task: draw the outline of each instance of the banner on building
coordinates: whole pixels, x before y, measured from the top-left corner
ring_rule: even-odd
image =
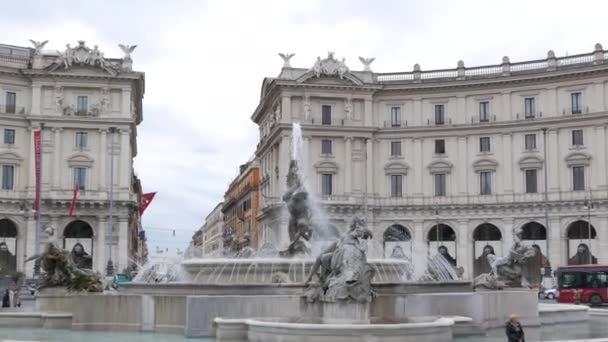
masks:
[[[75,207],[80,187],[77,181],[74,186],[73,198],[72,199],[69,211],[69,217],[72,217]]]
[[[36,212],[35,219],[38,220],[39,218],[40,193],[41,191],[41,130],[35,130],[34,133],[34,144],[35,166],[35,190],[34,209]]]
[[[154,198],[156,194],[156,192],[151,192],[153,193],[146,193],[141,195],[141,203],[139,207],[139,210],[140,216],[143,215],[144,212]]]

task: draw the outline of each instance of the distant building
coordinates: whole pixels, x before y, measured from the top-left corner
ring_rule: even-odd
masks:
[[[220,202],[210,213],[205,220],[205,224],[202,231],[202,239],[203,255],[209,255],[221,252],[223,248],[223,239],[222,239],[224,228],[224,219],[222,211],[223,202]]]
[[[535,272],[549,261],[552,267],[595,257],[603,264],[608,261],[608,137],[608,53],[598,43],[593,52],[557,58],[551,50],[545,59],[511,63],[507,57],[493,66],[466,67],[461,60],[454,69],[422,70],[417,64],[411,72],[373,73],[366,58],[361,72],[349,70],[340,57],[319,58],[311,68],[292,68],[287,62],[278,77],[264,79],[259,103],[251,118],[260,127],[256,155],[260,165],[262,202],[259,217],[262,225],[280,237],[285,225],[280,214],[290,156],[290,136],[293,122],[301,123],[303,134],[303,170],[310,188],[318,198],[332,224],[343,232],[354,215],[364,214],[384,257],[403,250],[406,255],[434,255],[443,244],[468,277],[473,277],[474,263],[486,250],[501,255],[507,252],[512,240],[512,228],[522,228],[525,243],[537,245],[540,252]]]
[[[224,237],[231,236],[233,246],[223,246],[231,248],[235,251],[239,251],[246,247],[250,247],[256,251],[259,247],[259,243],[261,239],[259,225],[256,218],[260,202],[259,197],[259,169],[256,161],[251,161],[241,166],[240,174],[233,180],[225,194],[223,206],[221,210],[224,216]]]
[[[96,46],[90,47],[83,41],[68,47],[62,52],[42,50],[44,44],[36,43],[35,48],[19,47],[0,44],[0,139],[0,240],[16,258],[14,269],[32,276],[33,263],[24,264],[26,259],[34,255],[36,247],[36,223],[33,210],[35,186],[34,132],[42,127],[41,212],[41,227],[53,226],[62,246],[70,251],[78,243],[92,259],[92,268],[105,274],[111,246],[115,272],[120,272],[128,266],[131,260],[145,260],[145,247],[137,237],[139,222],[140,184],[133,171],[133,159],[137,153],[137,126],[143,120],[142,103],[145,87],[144,73],[132,70],[131,48],[127,47],[123,58],[106,58]],[[109,241],[109,191],[113,189],[113,240]],[[80,189],[73,218],[68,215],[76,182]],[[45,244],[45,235],[40,233],[39,245]],[[114,165],[112,185],[110,167]]]

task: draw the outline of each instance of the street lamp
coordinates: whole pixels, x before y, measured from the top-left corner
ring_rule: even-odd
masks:
[[[107,264],[106,272],[107,276],[114,276],[114,267],[112,259],[113,235],[113,194],[114,172],[114,138],[116,131],[116,127],[109,127],[110,137],[110,170],[109,205],[109,217],[108,224],[109,234],[108,232],[109,240],[109,256]]]
[[[36,209],[35,213],[34,213],[36,221],[35,230],[35,255],[39,255],[39,251],[41,224],[40,219],[41,221],[41,195],[42,173],[42,161],[43,157],[42,148],[42,142],[40,141],[40,148],[39,155],[38,176],[39,178],[36,182],[36,201],[35,205]],[[38,258],[34,264],[34,275],[37,276],[40,274],[40,263]],[[40,139],[42,141],[42,134],[44,126],[44,123],[40,123]]]

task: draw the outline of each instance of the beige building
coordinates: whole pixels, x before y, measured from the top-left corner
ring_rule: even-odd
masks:
[[[207,216],[205,219],[205,223],[202,229],[203,249],[203,255],[211,255],[220,253],[223,249],[223,242],[224,220],[223,214],[222,212],[223,202],[220,202]]]
[[[527,244],[536,244],[554,267],[588,258],[584,246],[601,262],[608,262],[608,171],[607,167],[608,83],[608,55],[598,43],[592,53],[557,58],[551,50],[545,58],[533,61],[512,63],[505,56],[500,64],[467,68],[461,60],[454,69],[423,71],[418,64],[409,72],[375,73],[369,68],[372,60],[361,58],[364,71],[352,71],[332,53],[325,59],[319,58],[312,68],[292,68],[288,59],[278,77],[264,79],[260,102],[252,116],[259,129],[260,137],[256,154],[261,170],[262,209],[258,217],[266,230],[274,231],[275,238],[281,235],[279,210],[288,167],[292,122],[302,124],[304,169],[309,187],[319,198],[334,226],[343,231],[354,214],[364,215],[372,228],[379,256],[392,256],[398,245],[408,256],[434,254],[439,245],[445,245],[459,266],[465,267],[465,276],[472,276],[485,246],[491,245],[497,255],[506,252],[512,240],[512,229],[521,227]],[[547,263],[539,256],[539,265]]]
[[[0,45],[0,132],[2,139],[0,146],[0,242],[5,242],[12,254],[16,256],[15,270],[32,274],[32,266],[23,262],[35,253],[36,232],[33,208],[35,181],[33,135],[36,130],[42,129],[41,226],[55,226],[58,242],[70,251],[78,242],[92,259],[90,267],[105,274],[111,246],[112,256],[116,272],[122,271],[129,263],[130,258],[137,260],[143,257],[143,248],[137,239],[138,213],[140,185],[133,173],[133,158],[137,153],[137,126],[142,120],[142,101],[144,93],[144,74],[132,70],[131,53],[135,47],[121,46],[126,55],[122,58],[106,58],[96,46],[90,47],[80,40],[74,47],[69,45],[60,53],[55,49],[64,44],[53,44],[53,50],[44,50],[45,42],[33,42],[34,48]],[[79,184],[80,192],[73,217],[68,217],[75,182]],[[109,241],[109,193],[113,190],[113,232]],[[44,243],[47,235],[40,233],[40,244]]]

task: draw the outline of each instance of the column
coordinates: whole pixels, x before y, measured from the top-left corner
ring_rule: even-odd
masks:
[[[107,229],[108,225],[107,219],[104,215],[104,217],[99,217],[98,220],[96,236],[94,251],[94,261],[93,269],[100,272],[102,274],[106,274],[107,259],[106,258],[108,247],[106,240],[106,236],[108,233]]]
[[[34,140],[34,136],[35,128],[31,126],[27,128],[30,132],[30,137],[29,142],[30,146],[30,150],[28,162],[29,162],[28,169],[28,173],[27,186],[30,190],[34,191],[36,182],[35,181],[35,155]]]
[[[558,153],[559,149],[558,134],[558,129],[547,130],[547,159],[549,160],[544,163],[548,167],[547,171],[547,175],[549,186],[548,188],[549,192],[558,191],[560,190],[560,183],[559,181],[561,173]],[[564,185],[569,188],[568,184]],[[542,140],[542,135],[540,137]]]
[[[119,185],[118,183],[119,189],[128,189],[131,177],[132,165],[130,142],[130,137],[129,130],[121,129],[120,132],[120,160]]]
[[[285,193],[286,189],[286,180],[289,162],[289,148],[290,140],[288,136],[282,136],[279,146],[278,161],[279,172],[278,185],[277,187],[279,196],[284,193]],[[318,193],[315,188],[314,193]]]
[[[473,254],[472,241],[469,241],[468,226],[468,220],[459,220],[457,230],[458,230],[457,247],[457,266],[463,267],[464,271],[463,278],[466,279],[470,279],[472,274],[473,264]]]
[[[345,169],[345,182],[344,191],[345,195],[350,195],[352,191],[352,137],[345,137],[345,163],[344,161]]]
[[[54,146],[53,157],[54,155],[52,177],[51,188],[56,189],[61,189],[61,154],[62,148],[61,137],[61,133],[63,129],[59,127],[53,127],[52,130],[54,133]]]
[[[131,89],[129,88],[123,88],[122,91],[122,107],[121,109],[122,117],[130,118],[132,114],[131,111]]]
[[[513,170],[519,170],[519,168],[513,165],[512,154],[512,133],[502,134],[503,155],[502,153],[502,169],[504,172],[503,179],[503,183],[504,193],[508,193],[510,194],[514,192],[513,185]]]
[[[35,255],[35,245],[36,241],[35,240],[36,222],[33,216],[29,216],[27,220],[26,231],[26,240],[25,257],[26,259]],[[25,264],[25,273],[27,277],[32,277],[34,269],[34,261],[31,261]]]
[[[509,93],[503,93],[502,96],[502,116],[503,120],[512,120],[513,118],[512,113],[511,98],[511,94]]]
[[[25,262],[27,233],[27,225],[24,226],[22,223],[19,223],[18,226],[17,244],[16,251],[16,263],[17,271],[25,273],[26,267],[28,267],[31,262],[29,262],[26,266]],[[23,214],[22,218],[26,218]]]
[[[563,108],[558,108],[558,103],[557,88],[551,88],[546,90],[546,99],[545,108],[538,108],[539,112],[544,112],[542,116],[545,117],[552,117],[561,116]]]
[[[599,249],[593,252],[598,253],[597,257],[600,264],[604,264],[608,263],[608,216],[603,215],[601,216],[597,216],[596,219],[600,227],[594,227],[596,228],[598,243],[599,241],[598,248]]]
[[[366,191],[369,196],[373,196],[374,192],[373,181],[374,177],[373,158],[373,139],[369,137],[366,141],[366,163],[367,161],[366,168]]]
[[[115,265],[115,273],[123,272],[121,271],[128,266],[128,222],[127,218],[119,218],[116,225],[118,232],[118,248],[116,252]]]
[[[457,192],[458,195],[464,196],[468,194],[467,182],[468,176],[468,165],[469,161],[467,155],[467,136],[459,136],[457,139],[458,157],[456,165],[456,174],[458,181],[456,182],[458,187]]]
[[[282,96],[281,108],[282,114],[282,120],[280,121],[287,122],[292,122],[291,103],[291,97],[289,96]]]
[[[422,100],[419,98],[415,98],[413,102],[413,112],[414,110],[412,117],[413,119],[411,123],[408,123],[408,126],[421,126],[426,125],[426,120],[424,120],[424,117],[422,109]]]
[[[373,119],[373,109],[372,104],[373,104],[371,99],[365,99],[364,102],[364,125],[368,127],[372,126],[373,124],[372,117]]]
[[[99,129],[100,135],[99,158],[99,167],[98,171],[99,177],[98,175],[99,189],[100,191],[104,191],[106,188],[106,181],[108,174],[108,169],[106,166],[106,160],[108,152],[107,145],[107,129]]]
[[[461,97],[457,97],[457,109],[455,115],[453,115],[448,112],[448,119],[447,117],[448,123],[450,119],[453,124],[459,124],[466,123],[470,122],[466,115],[466,98],[463,96],[459,96]]]
[[[413,173],[413,176],[416,181],[414,183],[414,196],[422,196],[422,179],[424,170],[424,166],[422,164],[422,139],[418,138],[413,138],[414,148],[414,156],[415,164],[412,169]]]
[[[606,179],[607,172],[606,171],[606,155],[604,150],[606,145],[604,145],[605,139],[605,128],[603,125],[595,126],[595,140],[593,146],[591,146],[593,150],[593,158],[591,162],[592,170],[592,189],[599,189],[606,190],[607,186]]]
[[[41,113],[41,86],[38,84],[33,84],[32,87],[32,100],[31,115],[40,115]]]
[[[567,257],[562,257],[562,235],[560,231],[560,221],[559,217],[549,217],[549,227],[547,227],[547,244],[549,251],[547,256],[552,268],[555,269],[560,265],[564,265],[567,261]]]
[[[414,267],[414,271],[416,279],[420,277],[425,272],[427,263],[428,251],[428,247],[424,236],[424,232],[423,221],[419,220],[415,220],[412,225],[413,231],[413,241],[412,262]]]
[[[512,218],[506,218],[504,219],[503,220],[503,231],[504,235],[503,235],[502,239],[503,247],[502,245],[503,254],[507,254],[513,243],[513,232],[514,222]]]
[[[590,112],[594,112],[603,111],[607,109],[606,106],[605,96],[604,95],[605,87],[603,82],[600,82],[595,84],[595,91],[594,98],[596,102],[595,106],[591,106],[591,103],[586,102],[586,106],[590,108],[589,109]],[[583,101],[585,101],[584,98]]]

